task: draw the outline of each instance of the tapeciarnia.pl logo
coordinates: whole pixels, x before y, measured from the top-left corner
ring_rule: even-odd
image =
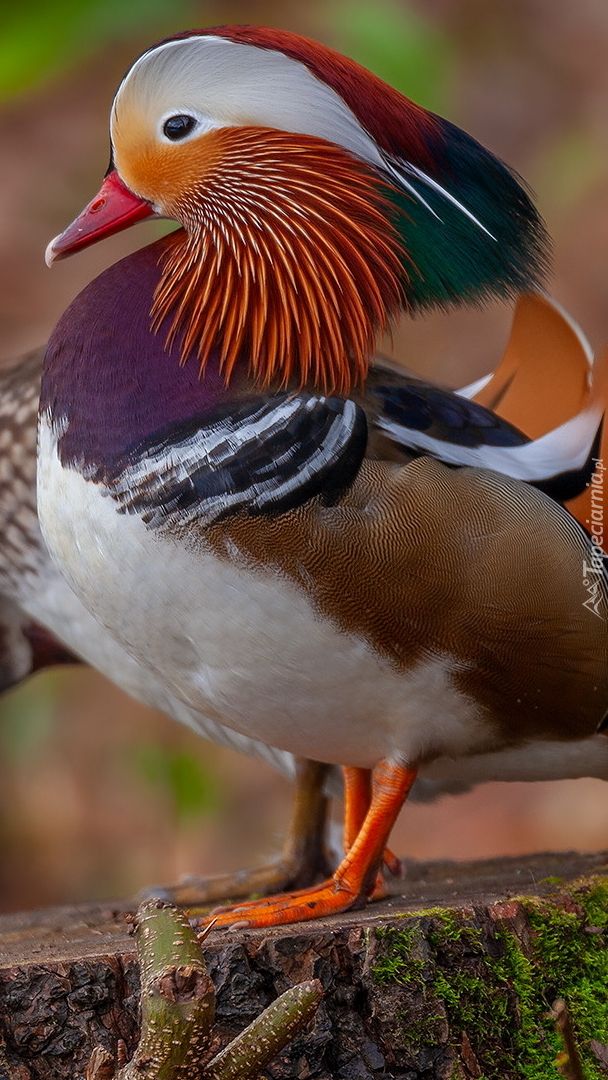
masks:
[[[604,476],[605,466],[602,459],[591,459],[595,466],[594,472],[590,480],[591,505],[590,518],[586,522],[591,535],[592,554],[590,562],[583,560],[583,584],[587,591],[588,595],[583,605],[600,618],[605,619],[600,610],[602,599],[602,594],[600,590],[600,583],[604,570],[604,565],[603,561],[605,557],[603,548],[604,532]]]

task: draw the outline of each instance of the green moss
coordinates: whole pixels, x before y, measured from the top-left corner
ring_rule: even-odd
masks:
[[[465,1031],[486,1080],[497,1076],[531,1080],[557,1080],[555,1058],[561,1048],[550,1011],[555,998],[564,997],[570,1013],[587,1080],[606,1080],[589,1046],[592,1038],[608,1045],[608,879],[597,878],[575,884],[565,898],[561,894],[553,899],[521,899],[530,933],[526,949],[508,928],[492,924],[485,935],[460,912],[438,909],[405,918],[404,925],[382,928],[375,932],[382,945],[374,974],[378,983],[394,983],[419,994],[426,1003],[426,1017],[409,1024],[406,1033],[412,1049],[439,1045],[441,1003],[446,1011],[453,1046],[457,1054]],[[428,1013],[429,1003],[438,1003],[438,1015]],[[408,1014],[404,1011],[403,1022],[408,1026]]]
[[[608,927],[608,879],[601,877],[584,879],[576,891],[576,899],[583,909],[589,926]]]
[[[529,1080],[555,1079],[554,1058],[561,1047],[548,1011],[556,998],[564,998],[570,1013],[586,1077],[590,1080],[602,1080],[605,1076],[589,1047],[590,1039],[608,1044],[608,947],[603,931],[608,921],[608,882],[599,878],[572,889],[568,906],[542,901],[523,901],[532,935],[533,958],[529,960],[522,954],[513,937],[505,932],[500,934],[510,966],[507,974],[511,977],[521,1013],[521,1025],[516,1038],[521,1077]]]
[[[454,1043],[459,1045],[464,1031],[486,1076],[504,1075],[508,1068],[512,1052],[510,1032],[512,1017],[512,1004],[506,992],[502,973],[495,970],[479,927],[469,923],[456,912],[442,910],[435,914],[429,926],[428,937],[435,959],[435,974],[432,987],[433,995],[444,1002]]]
[[[469,923],[454,911],[447,909],[438,909],[431,913],[431,922],[428,932],[428,939],[435,952],[448,951],[455,946],[462,950],[467,950],[474,954],[479,953],[482,948],[482,934],[478,927]]]
[[[493,963],[496,973],[513,992],[517,1005],[517,1021],[510,1032],[513,1064],[517,1066],[518,1076],[535,1080],[556,1080],[555,1060],[559,1046],[558,1039],[548,1011],[550,1005],[544,997],[544,990],[538,986],[538,971],[533,962],[524,955],[515,937],[507,931],[498,930],[498,937],[504,947],[504,957]]]
[[[509,999],[501,985],[502,978],[493,972],[479,929],[462,919],[462,915],[442,909],[434,909],[421,916],[408,918],[406,926],[379,928],[375,934],[382,944],[381,954],[374,968],[374,978],[381,983],[397,983],[405,988],[417,990],[428,1004],[437,1001],[437,1010],[412,1023],[409,1012],[404,1011],[402,1016],[411,1050],[441,1045],[439,1031],[446,1015],[455,1042],[459,1045],[464,1030],[479,1060],[487,1070],[487,1077],[501,1075],[509,1059]],[[488,1002],[492,986],[499,992],[492,995],[493,1007],[489,1010]],[[421,960],[421,940],[424,940],[427,957]]]
[[[422,988],[424,984],[424,962],[416,954],[416,947],[420,940],[420,931],[418,925],[403,928],[387,927],[377,928],[375,936],[378,941],[382,942],[383,950],[374,967],[373,975],[378,984],[395,983],[407,986],[415,985]]]
[[[423,957],[426,949],[419,919],[408,920],[408,925],[383,927],[375,929],[375,936],[380,946],[380,952],[373,969],[373,977],[379,985],[397,985],[404,988],[407,994],[406,1005],[399,1015],[410,1051],[415,1054],[423,1047],[437,1045],[439,1027],[446,1021],[442,1009],[430,1014],[426,1010],[421,1016],[416,1001],[424,1001],[428,976],[428,961]]]

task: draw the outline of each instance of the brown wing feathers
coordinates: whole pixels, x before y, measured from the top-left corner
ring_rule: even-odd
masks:
[[[324,507],[316,500],[288,514],[259,519],[239,516],[213,527],[207,537],[218,555],[237,549],[256,570],[289,578],[307,593],[322,617],[328,617],[343,630],[363,638],[389,662],[406,671],[428,657],[448,657],[454,684],[479,704],[507,744],[525,739],[527,724],[534,722],[536,737],[579,738],[597,729],[608,695],[608,642],[602,620],[584,607],[583,562],[589,546],[576,522],[542,493],[494,473],[473,469],[454,470],[424,456],[402,468],[388,463],[365,461],[357,480],[338,506]],[[601,595],[608,615],[608,590],[604,582]]]

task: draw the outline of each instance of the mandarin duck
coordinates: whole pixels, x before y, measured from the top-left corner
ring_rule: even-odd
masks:
[[[135,662],[82,605],[49,558],[37,523],[35,487],[36,459],[36,420],[44,349],[40,349],[27,355],[3,362],[0,368],[0,443],[2,450],[0,485],[0,693],[10,689],[35,672],[54,665],[86,661],[122,687],[127,693],[153,708],[160,709],[215,742],[266,760],[295,781],[292,817],[279,858],[266,866],[203,878],[190,878],[176,886],[164,887],[162,892],[181,902],[203,903],[224,897],[262,893],[314,880],[326,863],[326,771],[315,762],[295,761],[289,754],[242,737],[238,733],[205,718],[168,693],[147,671]],[[511,356],[512,341],[493,379],[501,382],[504,369],[508,368],[513,386],[513,366],[519,363],[516,385],[531,364],[525,333],[516,358]],[[410,798],[427,801],[446,791],[466,788],[465,783],[427,780],[422,776],[416,783]],[[517,313],[512,339],[522,337]],[[336,778],[332,776],[328,791],[337,794]],[[565,354],[563,348],[557,348],[557,358]]]
[[[315,762],[297,761],[289,754],[247,738],[202,716],[174,697],[140,665],[135,662],[82,605],[49,558],[39,528],[36,510],[36,423],[44,348],[5,362],[0,366],[0,443],[2,450],[0,489],[0,693],[9,690],[39,670],[61,664],[89,663],[142,703],[166,713],[212,741],[251,756],[264,759],[294,781],[293,809],[280,856],[268,864],[231,873],[185,879],[178,885],[153,889],[178,901],[201,904],[229,896],[238,897],[311,882],[327,867],[327,853],[333,849],[326,835],[327,794],[340,794],[336,776],[327,780],[326,769]],[[419,778],[410,796],[416,801],[430,801],[447,790],[454,792],[467,786],[457,781],[436,781]]]
[[[253,926],[312,918],[364,903],[373,892],[392,825],[419,772],[459,770],[460,779],[543,777],[597,769],[608,753],[602,727],[608,708],[608,624],[584,603],[581,569],[593,553],[589,538],[567,511],[528,481],[542,480],[554,465],[555,438],[532,440],[465,397],[447,399],[434,388],[405,386],[401,375],[369,364],[376,337],[399,312],[511,294],[537,283],[544,265],[544,233],[534,206],[513,174],[462,131],[419,108],[348,59],[293,34],[248,27],[225,27],[176,36],[142,54],[123,79],[111,109],[111,166],[98,196],[49,248],[50,262],[148,216],[170,216],[183,228],[109,268],[79,295],[58,324],[46,353],[39,418],[38,507],[50,554],[82,602],[139,664],[189,707],[247,736],[302,757],[342,766],[347,790],[346,855],[330,879],[314,888],[240,908],[238,920]],[[590,423],[600,424],[595,399],[581,418],[568,421],[564,466],[579,472],[590,462]],[[598,604],[608,602],[608,581],[602,575]]]
[[[226,896],[242,896],[252,892],[267,892],[294,883],[312,881],[322,865],[325,847],[323,777],[315,763],[294,762],[289,755],[239,737],[237,733],[207,721],[165,691],[113,641],[102,626],[88,614],[51,563],[38,528],[35,503],[35,425],[43,349],[3,365],[0,371],[0,431],[4,447],[0,493],[0,690],[6,690],[40,668],[59,663],[76,662],[83,656],[135,697],[168,713],[212,740],[267,759],[287,775],[294,773],[296,789],[292,819],[279,860],[268,865],[230,875],[191,879],[161,891],[184,903],[203,903]],[[460,391],[469,396],[490,386],[503,414],[519,415],[530,399],[542,402],[544,414],[539,433],[565,416],[558,406],[563,398],[568,415],[573,404],[583,409],[582,389],[588,383],[589,347],[582,337],[549,301],[538,296],[522,296],[517,306],[512,333],[499,368],[479,386]],[[422,772],[409,797],[426,800],[468,785],[456,778],[431,780]],[[552,402],[553,382],[546,385],[541,399],[535,396],[544,381],[542,358],[546,350],[556,385],[562,390]],[[508,387],[508,401],[505,405],[504,387]]]
[[[237,732],[206,719],[170,694],[135,661],[86,610],[50,561],[38,526],[35,492],[36,424],[43,349],[1,364],[0,371],[0,440],[3,447],[0,496],[0,692],[8,690],[35,672],[52,665],[87,661],[137,699],[174,717],[212,741],[266,760],[295,781],[292,815],[280,857],[266,866],[203,878],[189,878],[178,885],[154,890],[183,903],[205,903],[225,897],[270,892],[299,883],[310,884],[323,868],[326,849],[324,771],[314,762],[296,761],[288,754],[240,736]],[[591,351],[581,331],[554,301],[536,293],[518,299],[512,329],[503,358],[495,371],[458,393],[479,402],[485,398],[499,414],[537,438],[586,409],[591,393]],[[430,779],[423,768],[409,796],[415,801],[430,801],[443,793],[469,788],[454,769],[452,778]],[[604,764],[600,757],[596,775],[603,776]],[[329,791],[337,794],[336,778],[332,777]]]

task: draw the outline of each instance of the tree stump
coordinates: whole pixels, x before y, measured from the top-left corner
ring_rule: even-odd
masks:
[[[587,1080],[608,1077],[608,851],[595,855],[552,854],[470,863],[413,863],[387,900],[340,917],[266,931],[213,931],[204,945],[207,968],[216,986],[217,1036],[225,1044],[290,985],[316,977],[326,992],[310,1029],[297,1037],[269,1066],[265,1075],[275,1080],[403,1078],[407,1080],[467,1080],[473,1078],[556,1080],[560,1043],[551,1009],[556,998],[565,999]],[[134,905],[96,904],[0,917],[0,1080],[71,1080],[82,1077],[93,1047],[101,1045],[114,1052],[119,1038],[131,1053],[138,1040],[138,966],[125,915]]]

